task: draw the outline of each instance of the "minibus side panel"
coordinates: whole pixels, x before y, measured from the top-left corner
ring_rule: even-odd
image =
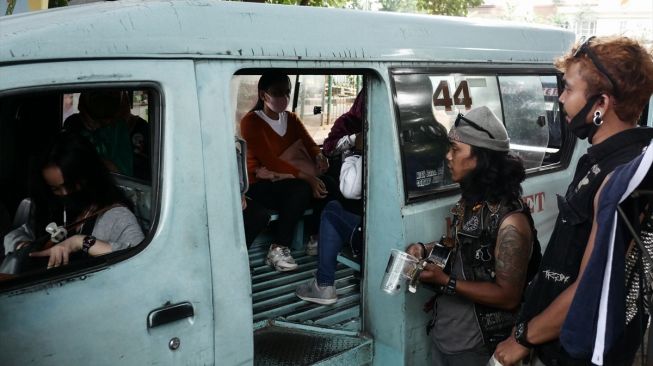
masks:
[[[156,103],[161,109],[163,137],[158,176],[159,202],[152,233],[147,233],[143,247],[132,249],[136,253],[124,260],[101,268],[94,268],[77,275],[59,275],[30,286],[0,294],[0,351],[4,365],[47,364],[63,365],[172,364],[210,364],[214,362],[212,289],[206,217],[203,164],[193,64],[189,61],[141,61],[108,60],[96,61],[25,64],[0,68],[1,92],[28,92],[45,87],[54,90],[78,90],[94,86],[118,86],[122,83],[144,82],[157,84],[164,103]],[[150,312],[167,304],[190,302],[195,315],[147,329],[147,319]],[[180,346],[175,350],[168,345],[177,337]]]
[[[410,314],[416,312],[416,308],[407,308],[406,299],[410,294],[402,293],[392,297],[380,290],[390,251],[392,248],[404,249],[406,241],[401,212],[404,197],[401,188],[401,178],[397,131],[394,121],[390,85],[386,77],[387,71],[383,69],[377,71],[382,76],[370,78],[368,121],[369,125],[367,148],[367,190],[365,276],[365,329],[375,338],[374,351],[374,365],[409,365],[406,347],[408,329],[404,320]]]
[[[213,282],[214,324],[214,348],[216,356],[215,364],[233,365],[248,364],[253,361],[253,344],[251,282],[247,249],[243,229],[242,207],[240,198],[236,150],[234,136],[239,135],[234,123],[235,109],[230,97],[230,82],[238,63],[229,61],[200,61],[196,63],[199,110],[201,122],[203,157],[205,172],[206,201],[208,216],[208,233],[210,241],[211,267]]]

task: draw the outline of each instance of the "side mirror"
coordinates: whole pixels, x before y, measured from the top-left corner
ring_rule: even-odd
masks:
[[[236,137],[235,140],[237,157],[240,188],[240,193],[243,194],[248,191],[248,186],[247,163],[246,155],[247,147],[246,142],[243,138]]]
[[[314,106],[313,110],[313,114],[315,115],[323,113],[322,112],[322,106]]]

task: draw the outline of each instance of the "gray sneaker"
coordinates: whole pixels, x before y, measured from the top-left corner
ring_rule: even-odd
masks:
[[[328,286],[322,287],[317,285],[316,279],[314,279],[307,283],[301,285],[297,288],[295,292],[298,297],[303,300],[323,305],[329,305],[337,303],[337,296],[335,286]]]

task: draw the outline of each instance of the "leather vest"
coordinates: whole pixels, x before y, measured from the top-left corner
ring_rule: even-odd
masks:
[[[533,248],[526,281],[528,283],[536,271],[541,258],[541,251],[529,208],[520,201],[491,204],[487,202],[480,203],[471,208],[461,199],[451,211],[454,215],[453,228],[457,238],[456,250],[460,250],[462,261],[463,272],[467,280],[495,282],[495,258],[494,254],[499,227],[504,218],[513,213],[522,213],[526,215],[530,223],[533,241]],[[485,346],[492,352],[500,342],[509,337],[513,326],[517,318],[517,309],[513,312],[475,303],[474,308],[477,321],[481,331]],[[461,223],[459,217],[463,217]],[[453,254],[451,258],[457,258]]]

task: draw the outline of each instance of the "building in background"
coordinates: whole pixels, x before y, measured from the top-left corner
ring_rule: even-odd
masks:
[[[623,35],[636,39],[650,47],[653,46],[653,1],[649,0],[485,0],[483,5],[469,10],[469,17],[497,18],[554,25],[569,29],[575,32],[578,38],[593,35],[601,36],[606,35]]]

